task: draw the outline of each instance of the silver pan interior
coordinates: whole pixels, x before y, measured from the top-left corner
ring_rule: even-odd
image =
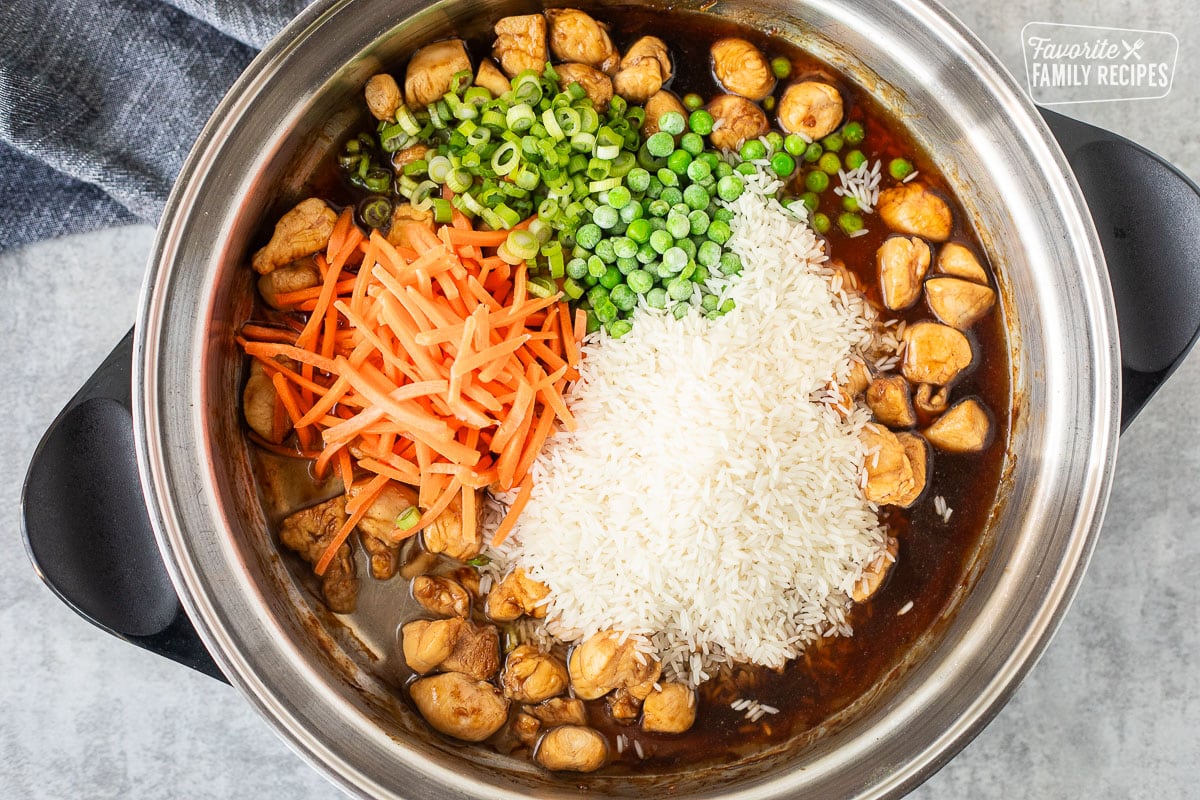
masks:
[[[528,766],[470,751],[428,734],[371,674],[369,658],[355,638],[323,618],[276,557],[253,485],[237,412],[240,368],[232,334],[246,312],[251,278],[242,266],[250,238],[266,219],[299,196],[314,163],[358,120],[350,110],[363,82],[383,64],[399,63],[416,44],[489,16],[531,8],[502,0],[444,0],[435,3],[325,0],[301,15],[247,70],[202,133],[169,203],[154,252],[137,330],[135,384],[139,461],[160,545],[184,605],[223,671],[300,755],[352,792],[377,797],[569,797],[582,793],[640,797],[650,791],[694,797],[891,796],[901,794],[946,761],[995,713],[1045,646],[1070,599],[1090,553],[1108,491],[1117,431],[1116,335],[1112,306],[1098,243],[1065,162],[1032,108],[997,61],[947,12],[918,0],[738,0],[694,5],[694,10],[726,15],[792,39],[847,73],[901,118],[938,163],[972,218],[999,274],[1012,347],[1014,415],[1007,500],[996,509],[988,548],[954,617],[915,653],[909,669],[894,676],[833,732],[735,767],[638,778],[547,778]]]

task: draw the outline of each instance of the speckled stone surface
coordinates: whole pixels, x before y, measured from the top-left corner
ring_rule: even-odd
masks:
[[[20,542],[19,491],[30,456],[45,427],[132,323],[151,230],[130,227],[40,244],[0,258],[0,330],[5,333],[6,375],[0,382],[0,404],[7,412],[6,460],[0,461],[0,758],[0,798],[191,798],[196,797],[331,798],[340,792],[291,753],[235,691],[108,636],[80,620],[43,587],[31,570]],[[1195,622],[1200,601],[1200,491],[1200,355],[1192,355],[1123,438],[1107,521],[1079,595],[1047,652],[996,719],[955,759],[911,795],[922,800],[973,798],[1171,798],[1195,796],[1195,762],[1200,750],[1200,626]],[[1200,176],[1200,138],[1197,132],[1200,24],[1189,0],[1107,0],[1075,5],[1036,0],[958,0],[950,5],[1023,81],[1020,28],[1032,20],[1171,30],[1180,38],[1180,62],[1172,94],[1164,100],[1062,107],[1065,112],[1113,129],[1169,157],[1193,176]]]

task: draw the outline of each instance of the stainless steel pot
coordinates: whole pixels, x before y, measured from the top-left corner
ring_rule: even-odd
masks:
[[[327,618],[281,566],[257,497],[236,406],[242,365],[232,335],[246,315],[251,288],[243,257],[261,223],[301,194],[314,166],[360,120],[352,109],[364,80],[384,65],[398,63],[418,43],[516,8],[501,0],[377,3],[366,0],[321,0],[290,25],[239,79],[200,136],[165,211],[135,331],[130,395],[127,354],[116,353],[58,420],[35,459],[26,488],[26,530],[31,555],[50,585],[85,616],[130,640],[230,680],[304,758],[352,793],[378,797],[565,797],[646,794],[734,798],[899,796],[944,764],[994,715],[1041,653],[1070,602],[1095,541],[1111,479],[1118,432],[1189,349],[1197,329],[1197,245],[1142,211],[1146,192],[1170,193],[1182,217],[1200,222],[1200,198],[1188,180],[1131,143],[1051,114],[1066,156],[1035,109],[992,55],[947,12],[922,0],[737,0],[674,4],[777,31],[844,71],[904,120],[945,173],[996,264],[1011,345],[1014,413],[1005,493],[956,609],[913,650],[908,662],[815,740],[790,744],[733,767],[647,776],[552,778],[527,765],[451,744],[429,733],[370,670],[369,644]],[[128,459],[110,439],[135,447],[150,520],[106,513],[138,502]],[[107,561],[93,522],[84,559],[74,534],[77,519],[95,520],[122,560]],[[153,527],[166,572],[139,538]],[[1072,168],[1089,191],[1102,237],[1098,237]],[[94,448],[102,461],[78,466],[80,445]],[[1115,306],[1105,267],[1105,252],[1119,292]],[[1116,310],[1122,310],[1123,364],[1118,349]],[[130,547],[142,561],[128,571]],[[1132,180],[1137,191],[1110,192]]]

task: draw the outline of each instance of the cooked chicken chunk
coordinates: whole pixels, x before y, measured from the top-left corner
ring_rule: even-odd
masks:
[[[556,60],[564,62],[578,62],[612,75],[617,67],[620,57],[609,36],[606,26],[582,11],[566,8],[546,9],[545,14],[549,27],[548,39],[550,49]]]
[[[687,118],[687,112],[681,101],[672,93],[667,90],[659,90],[648,99],[644,105],[645,117],[642,127],[642,133],[645,138],[659,131],[658,121],[660,117],[669,112],[674,111]]]
[[[252,256],[252,268],[260,274],[266,274],[277,268],[321,251],[326,248],[338,215],[319,198],[308,198],[283,215],[276,224],[269,242]]]
[[[973,357],[970,342],[964,334],[951,327],[935,322],[920,322],[906,327],[903,337],[905,347],[902,363],[902,373],[912,383],[926,383],[943,386],[951,383],[959,373],[971,364]]]
[[[415,224],[432,229],[433,225],[433,216],[431,211],[419,209],[409,203],[398,203],[393,210],[391,222],[387,235],[387,241],[394,246],[401,247],[411,247],[409,226]]]
[[[987,285],[988,281],[986,272],[970,249],[960,244],[951,242],[943,245],[939,250],[936,263],[938,271],[945,274],[966,279],[976,283]]]
[[[937,242],[945,241],[952,233],[952,214],[946,202],[924,184],[914,182],[889,188],[880,192],[877,211],[882,220],[891,230]]]
[[[491,59],[484,58],[481,61],[474,79],[474,85],[486,88],[496,99],[511,90],[511,82]]]
[[[459,584],[467,593],[473,603],[479,600],[482,596],[480,592],[480,573],[475,567],[468,565],[464,565],[453,570],[447,574],[448,578],[453,580]]]
[[[448,39],[425,46],[417,50],[410,59],[405,76],[404,93],[408,106],[423,107],[440,99],[450,90],[454,74],[464,71],[470,72],[472,68],[464,42],[459,39]]]
[[[880,554],[865,567],[859,580],[855,584],[851,595],[854,602],[862,603],[874,595],[882,586],[896,560],[898,553],[898,540],[894,537],[888,536],[886,542],[886,551]]]
[[[866,393],[866,401],[876,420],[891,428],[908,428],[916,424],[917,420],[910,393],[910,385],[901,375],[879,376],[871,384]]]
[[[586,708],[581,700],[576,698],[560,697],[554,697],[536,705],[527,707],[527,711],[538,719],[542,724],[548,728],[564,725],[586,725],[587,719]]]
[[[282,522],[279,533],[282,544],[298,553],[305,561],[315,566],[346,520],[345,496],[338,497],[292,514]],[[330,610],[336,613],[349,613],[354,612],[359,585],[349,543],[343,543],[321,577],[322,593]]]
[[[321,281],[320,272],[311,258],[303,258],[277,268],[259,278],[257,284],[261,296],[271,307],[282,310],[290,310],[291,306],[281,305],[277,298],[279,294],[297,291],[319,285]]]
[[[549,59],[547,48],[547,26],[545,17],[541,14],[532,14],[506,17],[499,20],[493,29],[497,37],[493,45],[493,56],[499,64],[504,73],[511,78],[526,70],[532,70],[541,75]]]
[[[740,96],[728,94],[715,96],[705,107],[714,118],[714,125],[710,138],[712,145],[723,150],[738,149],[746,139],[752,139],[765,135],[769,129],[769,123],[765,114],[758,105]]]
[[[485,681],[478,681],[460,673],[448,672],[416,680],[409,689],[411,698],[421,714],[433,728],[443,733],[465,741],[476,742],[486,739],[500,729],[506,722],[509,703],[495,686]]]
[[[606,74],[587,65],[579,63],[565,63],[554,66],[560,78],[560,84],[564,89],[574,83],[578,83],[584,90],[596,110],[602,112],[607,110],[613,95],[613,82]]]
[[[787,86],[778,104],[777,120],[785,131],[802,135],[814,140],[822,138],[833,132],[841,123],[844,111],[842,97],[836,88],[826,83],[815,81],[804,81]]]
[[[908,495],[900,497],[898,505],[907,507],[915,503],[924,491],[928,481],[929,461],[928,444],[924,438],[918,434],[910,432],[902,432],[895,434],[903,447],[910,464],[913,474],[913,487]]]
[[[867,389],[871,382],[870,371],[862,361],[856,358],[852,360],[850,373],[844,384],[835,387],[839,397],[838,405],[834,408],[843,419],[847,419],[854,409],[856,400]]]
[[[502,622],[514,620],[523,615],[539,618],[545,617],[546,611],[544,600],[549,595],[549,588],[544,584],[528,577],[523,569],[516,568],[492,587],[488,594],[485,605],[485,612],[491,619]]]
[[[411,621],[401,628],[402,650],[407,664],[415,672],[422,674],[438,669],[453,672],[460,672],[478,680],[488,680],[499,670],[499,637],[495,626],[478,626],[463,618],[453,617],[448,619]]]
[[[267,440],[278,444],[283,439],[278,433],[286,433],[286,429],[277,433],[275,429],[275,417],[278,394],[263,364],[256,359],[251,359],[250,372],[243,394],[243,412],[248,425],[253,431]]]
[[[369,556],[372,577],[383,581],[395,575],[399,565],[399,545],[395,542],[401,532],[397,527],[397,520],[415,506],[416,495],[414,491],[395,483],[390,483],[367,510],[357,525],[363,545]],[[361,491],[361,487],[352,487],[347,493],[352,499]]]
[[[400,576],[407,580],[411,580],[436,568],[442,559],[439,555],[427,552],[421,544],[418,537],[408,541],[407,550],[402,544],[402,561],[399,571]]]
[[[943,451],[959,453],[980,451],[988,444],[991,434],[991,422],[989,413],[981,402],[974,398],[966,398],[953,406],[924,431],[925,436],[934,446]]]
[[[631,45],[620,62],[612,81],[616,93],[633,103],[643,104],[662,88],[663,84],[672,77],[672,67],[667,46],[660,38],[652,36],[643,36]]]
[[[429,152],[430,148],[426,145],[422,143],[417,143],[396,152],[392,157],[392,166],[399,173],[406,165],[426,158]]]
[[[962,279],[950,277],[928,279],[925,285],[927,302],[939,320],[961,330],[966,330],[988,313],[995,303],[995,293],[990,287]]]
[[[942,413],[947,408],[949,392],[946,387],[936,387],[930,384],[920,384],[915,394],[914,405],[919,412],[928,416],[935,416]]]
[[[521,744],[531,748],[535,745],[538,735],[541,731],[542,724],[537,718],[522,711],[515,716],[512,725],[512,733]]]
[[[607,743],[603,736],[593,729],[581,726],[563,725],[548,731],[540,740],[534,755],[536,761],[545,768],[554,771],[592,772],[603,765],[607,758]]]
[[[641,712],[643,703],[641,699],[634,697],[627,689],[616,689],[606,696],[606,704],[612,717],[619,722],[631,722],[637,719]]]
[[[728,93],[742,96],[754,101],[760,101],[772,92],[775,84],[775,77],[769,62],[763,53],[750,42],[739,38],[724,38],[714,43],[710,49],[713,73],[721,87]]]
[[[931,258],[930,249],[924,241],[916,237],[892,236],[885,240],[877,250],[876,261],[882,298],[885,306],[893,310],[902,310],[910,307],[919,299],[922,282],[929,267]]]
[[[868,501],[883,505],[910,506],[922,492],[926,483],[924,451],[918,449],[906,434],[897,435],[879,425],[871,424],[863,428],[862,439],[868,454],[865,460],[865,467],[867,478],[864,494]],[[917,457],[920,463],[914,463],[913,456]]]
[[[471,596],[461,584],[451,578],[442,576],[419,575],[412,581],[412,593],[414,598],[423,608],[432,613],[444,616],[456,616],[465,617],[469,615],[471,604]]]
[[[542,653],[534,645],[520,645],[507,655],[501,677],[501,686],[506,697],[520,702],[534,704],[563,693],[568,688],[569,678],[565,664],[550,654]]]
[[[378,120],[393,120],[397,111],[403,103],[403,97],[399,86],[396,81],[390,74],[380,73],[373,76],[367,81],[364,92],[367,105],[372,115]]]
[[[619,632],[609,630],[597,633],[572,650],[568,663],[568,668],[575,696],[585,700],[598,698],[617,688],[627,689],[635,698],[642,699],[648,695],[661,674],[661,665],[653,656],[640,651],[633,637],[628,637],[622,642]]]
[[[425,529],[422,534],[426,548],[432,553],[442,553],[452,558],[464,560],[477,556],[482,546],[482,540],[477,517],[480,504],[475,501],[476,519],[464,520],[461,495],[451,501],[446,510]],[[476,491],[468,488],[463,491]]]
[[[647,696],[644,703],[642,722],[642,728],[647,731],[661,733],[682,733],[688,730],[695,722],[697,706],[695,692],[682,683],[670,682],[662,685]]]

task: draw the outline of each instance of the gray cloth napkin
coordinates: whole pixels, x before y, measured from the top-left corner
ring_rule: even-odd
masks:
[[[0,0],[0,251],[57,235],[134,222],[155,223],[183,160],[213,108],[260,47],[308,4],[303,0]]]

